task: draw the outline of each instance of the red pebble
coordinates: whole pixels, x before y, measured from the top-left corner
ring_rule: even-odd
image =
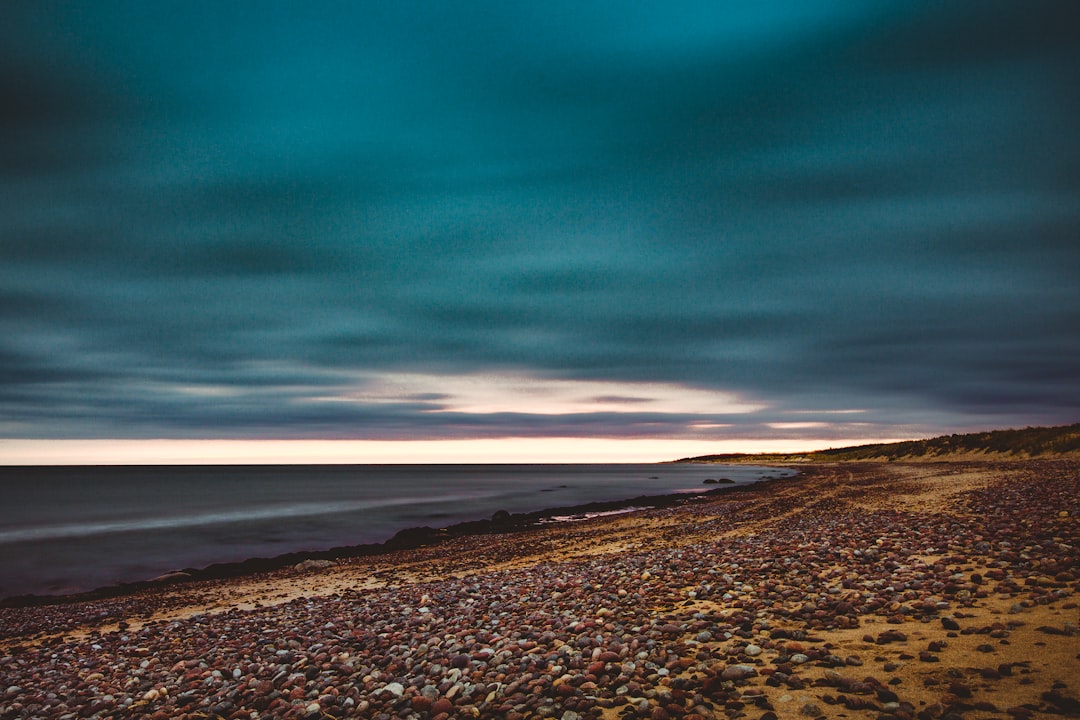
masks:
[[[438,715],[444,713],[449,713],[453,711],[454,707],[453,703],[449,700],[445,698],[441,698],[433,702],[430,708],[431,715]]]

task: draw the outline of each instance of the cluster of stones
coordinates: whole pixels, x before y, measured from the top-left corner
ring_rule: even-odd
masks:
[[[863,638],[875,647],[908,641],[899,625],[922,620],[948,632],[1007,637],[1009,626],[963,627],[964,609],[992,593],[1012,596],[1018,608],[1057,602],[1076,608],[1079,487],[1075,464],[1052,465],[1034,482],[1005,482],[966,496],[961,512],[911,516],[894,510],[872,511],[833,501],[799,507],[797,497],[768,492],[656,512],[657,518],[684,517],[632,551],[559,562],[541,562],[516,571],[482,572],[365,593],[354,591],[274,606],[147,625],[136,632],[93,633],[87,639],[16,648],[0,661],[0,718],[372,718],[383,720],[546,717],[585,720],[613,712],[622,718],[776,718],[769,690],[821,689],[821,704],[807,703],[800,710],[808,718],[862,710],[884,720],[960,717],[965,710],[1000,710],[1023,719],[1039,708],[981,708],[969,685],[959,679],[944,688],[942,701],[918,708],[887,675],[862,670],[873,658],[836,654],[827,632],[859,627],[867,615],[898,627]],[[454,554],[481,564],[536,550],[537,544],[584,540],[606,527],[601,523],[566,530],[466,539],[426,553],[452,567]],[[765,534],[715,539],[737,522],[780,517]],[[983,681],[1026,669],[989,663],[977,671]],[[1069,689],[1048,690],[1047,708],[1069,709]],[[959,568],[977,558],[987,572],[963,574]],[[936,651],[929,647],[910,658],[932,663]]]
[[[157,612],[187,604],[191,601],[190,596],[182,602],[159,593],[144,592],[125,596],[82,602],[39,604],[24,606],[7,607],[0,609],[0,640],[32,636],[43,632],[58,633],[90,625],[97,625],[113,622],[121,622],[131,618],[148,617]]]

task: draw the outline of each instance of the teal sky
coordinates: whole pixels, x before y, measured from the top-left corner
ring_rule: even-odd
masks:
[[[5,2],[0,9],[0,438],[450,439],[511,437],[741,439],[906,437],[987,428],[1076,422],[1080,397],[1080,11],[1074,2],[398,2]]]

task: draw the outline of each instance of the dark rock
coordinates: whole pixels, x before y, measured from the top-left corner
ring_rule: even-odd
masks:
[[[880,633],[874,642],[879,645],[887,644],[893,642],[906,642],[908,638],[904,633],[897,630],[890,629]]]
[[[965,699],[972,697],[972,690],[966,685],[959,682],[953,682],[949,688],[949,692],[957,696],[958,698]]]
[[[393,536],[385,545],[397,549],[412,549],[432,544],[437,542],[442,539],[443,535],[439,530],[426,526],[403,529]]]
[[[1040,698],[1044,701],[1049,703],[1055,706],[1059,713],[1069,716],[1080,716],[1080,700],[1061,694],[1059,691],[1053,690],[1041,694]]]
[[[876,696],[879,701],[883,703],[898,702],[899,698],[896,693],[884,687],[880,687],[876,689]]]

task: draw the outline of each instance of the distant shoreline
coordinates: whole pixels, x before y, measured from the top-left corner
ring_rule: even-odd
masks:
[[[1043,459],[1080,459],[1080,423],[1065,426],[1043,427],[1032,427],[940,436],[926,439],[835,448],[796,453],[764,453],[758,454],[732,453],[698,456],[679,459],[674,463],[701,463],[783,465],[835,462],[1003,462]]]
[[[139,581],[109,584],[87,591],[58,594],[23,594],[0,598],[0,608],[12,608],[57,605],[120,597],[173,584],[209,580],[229,580],[282,569],[308,561],[335,561],[353,558],[377,556],[439,544],[458,537],[490,534],[517,533],[538,527],[575,521],[580,516],[673,507],[711,498],[719,494],[743,492],[780,478],[765,477],[755,481],[739,484],[704,485],[701,490],[637,496],[623,499],[552,507],[525,513],[496,512],[492,517],[464,521],[440,528],[421,526],[402,529],[385,541],[338,546],[323,550],[302,550],[269,557],[255,557],[233,562],[215,563],[199,568],[188,567],[169,571],[156,578]],[[796,478],[797,473],[784,479]]]

